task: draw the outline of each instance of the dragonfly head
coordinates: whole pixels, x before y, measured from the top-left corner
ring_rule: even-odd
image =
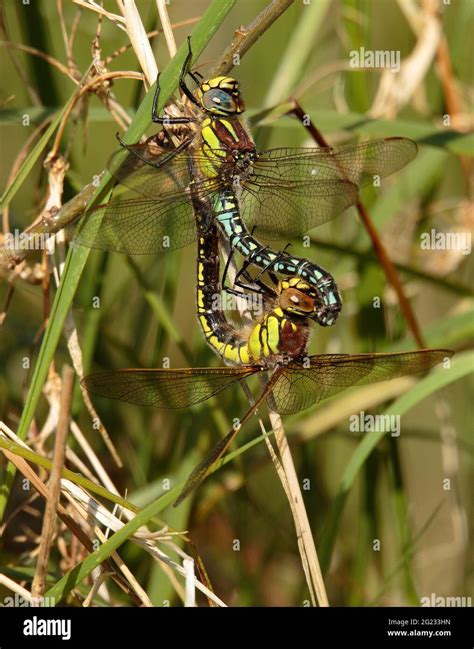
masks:
[[[321,326],[329,326],[333,325],[339,314],[341,307],[341,300],[334,300],[334,304],[328,305],[323,303],[321,296],[314,285],[298,277],[293,277],[279,282],[277,289],[278,296],[277,301],[282,310],[287,314],[306,318],[310,318],[316,322]]]
[[[309,283],[298,277],[293,277],[279,282],[277,290],[279,307],[286,313],[304,317],[315,318],[318,312],[318,297],[316,289]]]
[[[246,109],[243,101],[240,96],[239,84],[237,80],[230,77],[220,76],[202,82],[196,92],[196,97],[204,110],[212,115],[225,116],[237,115],[241,113]]]

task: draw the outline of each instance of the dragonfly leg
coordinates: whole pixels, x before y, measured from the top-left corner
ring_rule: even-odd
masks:
[[[256,280],[249,275],[248,281],[254,282],[251,284],[246,284],[240,281],[241,280],[235,282],[235,285],[243,290],[238,291],[237,289],[228,289],[228,293],[229,292],[242,295],[250,291],[261,296],[266,299],[274,299],[274,293],[265,283],[260,280]]]
[[[234,253],[234,249],[232,247],[227,259],[224,269],[222,277],[222,290],[232,294],[241,294],[245,291],[237,291],[229,286],[226,285],[226,279],[228,275],[229,267],[233,257]],[[242,288],[252,290],[251,288],[239,283],[238,279],[243,273],[247,281],[252,281],[252,279],[245,269],[248,267],[248,262],[245,261],[243,266],[237,274],[234,282],[234,286],[237,285]]]
[[[246,260],[241,269],[237,274],[233,284],[245,290],[249,290],[259,294],[264,295],[270,298],[274,298],[274,291],[260,278],[262,273],[259,273],[256,277],[252,277],[247,271],[247,268],[251,265],[250,261]],[[251,285],[243,283],[240,279],[242,275],[246,281],[251,283]],[[269,273],[273,282],[274,277],[272,273]]]
[[[190,139],[185,140],[177,147],[165,155],[161,156],[156,162],[152,163],[143,155],[141,153],[139,149],[134,148],[134,145],[130,145],[123,140],[117,132],[116,137],[120,145],[125,148],[136,157],[148,165],[158,169],[159,168],[169,163],[175,156],[183,151],[188,147],[192,140]]]
[[[203,78],[203,76],[197,71],[191,70],[191,63],[192,55],[191,40],[190,36],[187,37],[188,47],[188,53],[183,66],[180,77],[180,81],[185,79],[186,75],[189,75],[198,86],[200,82]]]
[[[231,289],[227,287],[225,283],[228,273],[230,264],[233,257],[234,252],[233,248],[231,248],[224,268],[222,279],[222,289],[229,292],[231,291]]]
[[[185,60],[184,64],[182,68],[179,80],[179,86],[187,98],[195,105],[200,108],[202,108],[200,104],[189,88],[187,86],[185,80],[186,75],[189,74],[195,81],[193,74],[190,69],[192,58],[191,39],[189,35],[187,39],[188,45],[188,53]]]
[[[193,119],[186,117],[176,117],[162,116],[158,115],[157,107],[159,99],[160,91],[160,82],[159,84],[160,73],[158,73],[156,83],[156,87],[153,99],[152,110],[152,122],[162,124],[168,125],[189,123],[194,121]]]
[[[265,272],[271,277],[274,284],[277,285],[278,281],[274,273],[268,269],[272,266],[274,266],[287,255],[286,251],[293,244],[287,243],[283,250],[277,252],[275,259],[268,261],[261,269],[257,276],[258,280]],[[267,251],[271,249],[267,245],[262,251]]]
[[[198,86],[203,79],[204,78],[202,74],[197,71],[191,71],[190,69],[188,73]]]
[[[271,298],[273,297],[273,293],[265,283],[259,280],[256,280],[246,271],[251,262],[245,261],[242,268],[238,272],[234,281],[234,287],[237,286],[243,290],[237,290],[226,285],[226,280],[230,263],[234,253],[234,249],[231,249],[224,270],[222,278],[222,289],[228,293],[236,295],[241,295],[248,291],[265,295]],[[242,275],[249,284],[245,284],[239,280]]]
[[[257,283],[264,283],[260,281],[260,277],[266,272],[275,287],[278,283],[278,280],[276,276],[273,272],[269,270],[270,265],[274,263],[269,261],[266,265],[262,267],[261,271],[259,272],[254,280]],[[252,253],[246,263],[246,267],[252,263],[255,256],[264,252],[270,250],[270,246],[260,247],[260,248]],[[251,230],[251,236],[253,236],[257,227],[258,226],[254,225]],[[290,244],[286,244],[284,251]],[[281,253],[279,253],[277,259],[279,259]]]

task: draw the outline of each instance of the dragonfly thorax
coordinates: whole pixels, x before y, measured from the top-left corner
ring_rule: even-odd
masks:
[[[273,306],[263,317],[252,330],[249,337],[249,354],[255,364],[259,362],[271,367],[277,364],[284,364],[293,359],[299,358],[305,355],[309,341],[309,325],[308,318],[314,317],[318,308],[317,295],[316,291],[312,285],[298,277],[293,277],[279,282]]]
[[[278,307],[265,314],[261,321],[253,327],[248,339],[248,350],[251,361],[255,364],[261,364],[268,368],[280,364],[285,364],[290,360],[303,356],[306,352],[309,339],[309,326],[306,319],[298,318]]]
[[[206,164],[212,164],[215,173],[219,173],[221,179],[232,184],[235,178],[245,181],[252,173],[253,169],[252,164],[257,158],[255,144],[244,126],[236,116],[221,117],[216,115],[208,116],[201,122],[201,149],[205,157]]]
[[[233,161],[233,177],[238,176],[245,181],[253,172],[252,163],[256,161],[257,157],[255,146],[247,148],[237,148],[232,151]]]
[[[240,96],[239,84],[237,80],[230,77],[219,76],[202,82],[196,92],[196,98],[204,111],[212,115],[225,116],[236,115],[242,113],[245,109],[244,103]]]

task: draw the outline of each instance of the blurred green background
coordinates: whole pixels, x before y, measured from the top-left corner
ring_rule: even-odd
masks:
[[[419,233],[436,230],[472,233],[472,126],[472,34],[474,3],[461,0],[439,7],[458,111],[453,115],[439,51],[434,53],[412,96],[400,105],[389,98],[373,112],[383,70],[348,68],[350,50],[400,50],[402,62],[422,46],[427,4],[415,3],[419,24],[404,3],[387,0],[295,2],[246,54],[232,72],[240,81],[258,148],[314,145],[303,128],[292,116],[261,122],[262,111],[295,96],[331,144],[343,144],[361,137],[408,136],[420,143],[419,157],[404,170],[364,194],[364,201],[393,260],[400,265],[400,276],[428,345],[467,350],[473,339],[472,257],[455,251],[421,251]],[[339,526],[326,581],[330,602],[341,605],[418,605],[422,596],[473,595],[473,557],[469,550],[472,520],[472,374],[427,397],[403,416],[401,438],[386,438],[365,462],[352,490]],[[204,562],[216,591],[229,605],[302,605],[308,598],[289,507],[264,444],[260,443],[212,476],[192,499],[176,510],[166,509],[162,519],[179,530],[187,529]],[[168,357],[172,367],[189,366],[176,340],[187,347],[194,367],[219,364],[205,344],[194,316],[195,250],[191,247],[158,257],[129,260],[117,255],[92,251],[74,301],[73,313],[87,370],[161,366]],[[76,385],[73,415],[120,490],[141,506],[162,494],[162,478],[184,479],[200,456],[249,407],[238,388],[219,395],[220,432],[206,404],[183,411],[161,412],[98,399],[96,406],[125,466],[118,471],[92,425]],[[311,353],[407,350],[416,346],[354,208],[330,223],[313,232],[310,248],[302,241],[292,241],[292,252],[315,260],[333,274],[342,292],[344,307],[335,327],[313,331]],[[349,431],[349,417],[356,404],[343,392],[330,403],[285,419],[299,477],[311,486],[304,494],[317,547],[324,535],[344,471],[361,437]],[[67,101],[73,90],[71,81],[43,60],[2,43],[0,97],[1,184],[5,188],[13,163],[35,126]],[[17,427],[32,372],[22,368],[22,359],[37,357],[45,317],[43,289],[16,279],[14,295],[0,333],[0,416],[12,429]],[[61,148],[70,164],[63,200],[68,200],[105,167],[116,146],[117,125],[97,97],[90,95],[87,110],[68,126]],[[67,64],[55,3],[35,0],[28,6],[8,0],[2,6],[3,40],[36,48]],[[248,25],[267,4],[261,1],[238,0],[200,59],[198,69],[204,74],[213,67],[240,25]],[[122,548],[124,558],[155,604],[175,599],[174,590],[160,568],[133,545]],[[39,214],[45,194],[46,174],[38,163],[10,207],[10,228],[25,228]],[[37,530],[38,519],[21,510],[6,527],[1,564],[26,568],[31,562],[22,555],[35,544],[32,538],[17,540],[24,528]],[[91,61],[91,43],[97,28],[97,15],[85,9],[79,23],[73,49],[75,63],[82,77]],[[380,412],[409,385],[400,383],[400,389],[377,385],[365,390],[354,411]],[[118,79],[112,90],[132,117],[144,94],[143,83]],[[172,24],[201,16],[209,1],[176,0],[167,6]],[[101,57],[128,43],[127,36],[107,20],[102,21]],[[137,5],[148,31],[159,25],[154,1],[141,0]],[[110,70],[140,70],[132,49],[111,62]],[[159,70],[170,60],[162,35],[152,41]],[[260,434],[256,419],[239,434],[240,444]],[[35,418],[35,431],[41,430],[49,411],[44,398]],[[63,8],[66,27],[71,28],[78,8],[66,1]],[[56,369],[70,359],[63,339],[55,357]],[[188,25],[173,29],[178,46],[193,27]],[[31,127],[21,125],[24,113],[31,115]],[[7,282],[0,287],[1,304],[7,296]],[[373,309],[373,297],[381,297],[382,309]],[[373,539],[380,539],[381,551],[373,551]],[[118,11],[114,2],[103,3],[109,11]],[[233,551],[233,539],[240,539],[240,552]],[[450,114],[450,126],[443,125],[444,115]],[[93,297],[100,297],[100,308],[94,308]],[[449,491],[442,487],[446,478],[451,479]],[[117,591],[115,603],[126,603]]]

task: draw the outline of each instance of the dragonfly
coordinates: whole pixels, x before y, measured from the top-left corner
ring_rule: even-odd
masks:
[[[228,238],[230,245],[250,263],[262,270],[288,277],[298,276],[315,286],[320,304],[315,320],[322,326],[333,325],[341,309],[341,299],[336,283],[330,273],[311,261],[261,244],[253,235],[255,231],[264,239],[292,239],[332,219],[358,201],[360,188],[397,171],[413,160],[417,153],[417,143],[405,138],[393,137],[336,148],[276,148],[259,152],[242,118],[245,107],[238,81],[232,77],[220,76],[205,80],[199,73],[191,70],[192,52],[189,38],[189,51],[181,71],[179,85],[188,101],[186,115],[179,117],[160,116],[157,111],[160,89],[158,77],[152,108],[152,121],[165,127],[144,143],[128,144],[119,139],[130,155],[113,173],[116,184],[110,201],[85,213],[75,236],[75,243],[132,255],[153,254],[183,247],[195,240],[197,235],[193,202],[195,196],[207,202],[222,233]],[[177,146],[165,129],[182,134]],[[193,93],[187,84],[187,76],[198,86]]]
[[[197,308],[198,319],[208,344],[229,366],[173,369],[127,369],[97,373],[84,378],[82,383],[90,393],[139,405],[163,408],[183,408],[198,404],[251,377],[267,372],[269,381],[236,427],[229,431],[191,473],[174,505],[178,505],[205,480],[231,445],[239,431],[266,400],[271,408],[284,415],[299,412],[350,387],[368,384],[425,371],[451,357],[452,351],[440,349],[393,353],[337,354],[307,355],[311,322],[320,305],[317,292],[311,283],[297,276],[280,280],[274,288],[258,280],[255,290],[261,293],[265,302],[265,309],[259,318],[248,327],[237,327],[228,321],[224,312],[213,299],[221,291],[220,280],[218,231],[215,222],[208,223],[209,213],[203,209],[202,218],[198,219]]]

